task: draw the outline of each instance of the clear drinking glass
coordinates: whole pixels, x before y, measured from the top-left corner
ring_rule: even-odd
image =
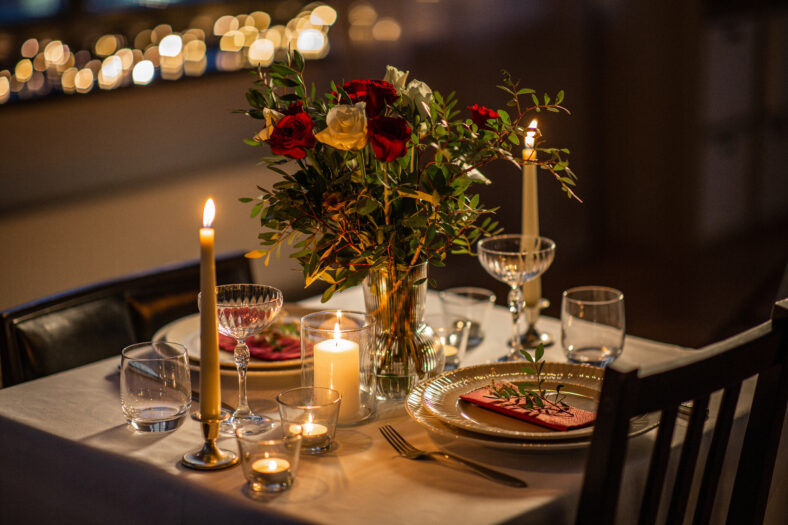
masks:
[[[248,483],[249,492],[251,496],[287,490],[293,484],[298,466],[302,440],[301,429],[296,426],[287,428],[278,422],[242,420],[236,426],[234,431],[239,450],[242,468]]]
[[[469,325],[468,349],[474,348],[484,341],[484,328],[487,318],[492,310],[497,296],[491,291],[483,288],[471,287],[456,287],[441,291],[439,295],[444,314],[451,316],[456,321],[466,321]]]
[[[625,314],[623,293],[616,289],[600,286],[582,286],[563,291],[561,314],[561,339],[566,357],[571,362],[603,367],[611,363],[621,354],[625,337]]]
[[[459,367],[464,358],[468,343],[471,325],[470,321],[463,319],[459,319],[454,316],[443,313],[441,314],[430,314],[425,316],[424,320],[426,324],[425,333],[434,337],[438,346],[442,349],[445,361],[444,367],[444,371],[453,370]]]
[[[187,352],[185,347],[177,343],[163,342],[145,342],[132,345],[123,349],[120,376],[120,396],[122,412],[131,426],[137,430],[147,432],[163,432],[172,430],[180,426],[189,411],[191,403],[191,386]]]
[[[232,432],[234,425],[242,421],[254,420],[258,421],[269,419],[254,414],[248,405],[246,379],[250,352],[244,340],[260,333],[270,325],[280,311],[283,301],[282,291],[270,286],[253,284],[233,284],[216,286],[217,296],[218,330],[222,334],[236,339],[236,347],[234,351],[234,360],[238,371],[239,381],[239,395],[237,408],[227,420],[222,422],[222,432]]]
[[[478,257],[483,268],[496,279],[509,285],[508,304],[512,314],[513,332],[509,345],[510,353],[500,359],[504,361],[516,361],[526,359],[520,352],[523,348],[519,331],[519,321],[524,309],[524,300],[521,288],[523,284],[539,276],[546,271],[553,261],[555,253],[555,244],[550,238],[517,234],[506,234],[480,240],[478,246]]]

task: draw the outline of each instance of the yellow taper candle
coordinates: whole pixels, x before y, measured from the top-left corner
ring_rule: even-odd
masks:
[[[524,163],[523,168],[521,234],[531,236],[539,236],[538,200],[537,173],[536,164]],[[525,304],[530,307],[537,306],[541,298],[541,281],[538,277],[525,284],[523,289]],[[523,154],[523,161],[536,160],[536,152],[534,148],[537,121],[533,120],[529,125],[529,129],[526,133]]]
[[[214,243],[214,229],[211,227],[215,216],[215,206],[213,201],[210,197],[204,205],[203,226],[199,231],[200,245],[200,288],[201,292],[200,311],[200,412],[203,419],[219,419],[221,403],[220,380],[217,306]]]

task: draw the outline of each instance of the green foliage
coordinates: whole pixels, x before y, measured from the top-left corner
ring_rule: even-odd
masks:
[[[563,91],[552,102],[548,96],[529,107],[520,106],[520,96],[533,94],[533,90],[522,89],[504,72],[502,89],[512,96],[513,115],[499,109],[500,118],[488,120],[488,129],[480,129],[467,118],[467,110],[460,111],[453,92],[445,96],[433,91],[428,112],[420,113],[418,107],[403,95],[385,108],[385,115],[405,118],[413,131],[406,156],[387,163],[375,158],[370,144],[357,151],[346,151],[318,142],[303,160],[277,155],[265,156],[260,162],[282,177],[272,188],[260,188],[257,196],[240,200],[252,205],[251,216],[259,219],[263,232],[259,236],[261,248],[248,255],[267,259],[285,243],[296,248],[292,256],[302,265],[306,286],[319,279],[331,285],[323,296],[326,301],[334,292],[359,284],[370,270],[385,267],[406,268],[425,261],[442,267],[448,254],[472,254],[479,238],[501,232],[497,222],[488,217],[495,210],[484,207],[472,187],[479,183],[490,183],[477,170],[496,160],[505,160],[519,168],[523,164],[519,137],[524,136],[527,116],[542,109],[566,110],[561,105]],[[327,110],[350,99],[341,86],[331,81],[330,92],[318,98],[313,87],[308,91],[304,78],[304,60],[296,50],[287,64],[275,63],[268,70],[260,70],[255,85],[245,96],[251,108],[243,112],[252,118],[265,119],[264,109],[284,113],[291,103],[300,102],[313,121],[315,133],[325,128]],[[560,186],[571,196],[575,178],[563,157],[569,150],[536,148],[544,158],[533,162],[553,173]],[[246,141],[258,145],[262,142]]]
[[[544,346],[541,342],[534,351],[533,357],[526,349],[519,350],[529,364],[524,365],[522,369],[525,374],[536,376],[536,383],[525,382],[516,384],[508,383],[492,384],[488,393],[493,397],[505,400],[528,409],[536,409],[555,412],[565,412],[570,407],[562,400],[566,397],[560,395],[564,384],[556,385],[554,399],[550,399],[544,385],[543,369],[545,364],[543,360],[544,352]]]

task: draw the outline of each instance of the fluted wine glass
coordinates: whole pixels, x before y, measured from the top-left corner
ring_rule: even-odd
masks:
[[[218,328],[220,333],[235,339],[234,359],[239,379],[238,406],[228,420],[222,422],[221,431],[232,432],[235,424],[250,421],[261,421],[267,418],[254,414],[248,405],[246,379],[250,352],[244,340],[260,333],[270,325],[281,309],[283,302],[283,296],[280,290],[270,286],[250,284],[217,285],[217,302]]]
[[[521,289],[522,285],[544,273],[554,260],[555,244],[550,238],[517,234],[506,234],[483,239],[478,243],[478,257],[483,268],[496,279],[509,285],[508,304],[512,315],[513,329],[512,338],[509,344],[510,352],[501,360],[510,361],[525,359],[520,352],[523,347],[519,331],[519,321],[524,309],[524,299]]]

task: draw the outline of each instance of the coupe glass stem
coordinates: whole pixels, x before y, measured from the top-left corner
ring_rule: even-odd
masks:
[[[232,416],[234,418],[241,418],[254,416],[248,405],[247,394],[246,376],[250,353],[248,348],[243,340],[237,340],[237,345],[234,351],[234,360],[237,368],[239,381],[239,389],[238,406]]]
[[[519,285],[512,285],[508,295],[508,301],[509,309],[512,315],[512,325],[513,327],[511,343],[510,344],[512,351],[516,353],[519,349],[521,345],[520,341],[519,324],[520,316],[523,310],[523,295]]]

